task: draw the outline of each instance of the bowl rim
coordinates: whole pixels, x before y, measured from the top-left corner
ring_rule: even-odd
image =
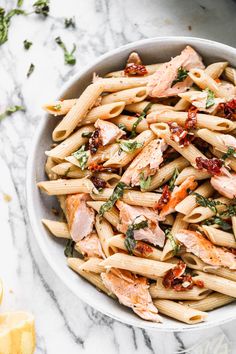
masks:
[[[98,311],[122,323],[136,327],[161,332],[182,332],[200,330],[207,328],[210,328],[224,324],[236,319],[236,313],[228,318],[226,319],[218,319],[211,322],[202,322],[198,324],[190,325],[187,327],[180,328],[170,327],[157,327],[155,322],[143,321],[139,323],[132,319],[123,319],[104,309],[102,305],[98,304],[94,304],[92,300],[85,297],[82,293],[78,293],[68,280],[62,276],[57,267],[56,263],[52,258],[47,246],[44,242],[37,224],[37,217],[32,206],[34,205],[34,200],[32,190],[35,186],[34,173],[34,157],[40,138],[41,133],[47,118],[47,113],[45,113],[38,125],[32,141],[32,147],[27,159],[26,174],[26,204],[29,222],[40,249],[46,261],[60,280],[71,292],[81,300]],[[206,44],[209,46],[216,46],[235,54],[236,56],[236,49],[228,45],[219,42],[197,37],[181,36],[166,36],[162,37],[154,37],[140,40],[123,45],[115,49],[111,50],[100,56],[85,66],[70,78],[62,87],[59,91],[58,98],[62,97],[65,92],[78,81],[80,77],[84,75],[91,67],[96,65],[119,52],[128,49],[134,49],[135,46],[150,43],[159,43],[171,41],[177,43],[186,42],[190,45],[199,44]]]

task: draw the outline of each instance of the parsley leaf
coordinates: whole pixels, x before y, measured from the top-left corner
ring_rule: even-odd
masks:
[[[217,214],[217,210],[216,206],[219,205],[225,205],[225,204],[219,201],[212,200],[205,197],[195,192],[192,194],[196,195],[196,202],[200,205],[204,207],[208,207],[211,210],[216,214]]]
[[[15,105],[17,106],[14,106],[7,108],[5,112],[0,115],[0,120],[1,120],[7,116],[8,116],[18,111],[25,111],[25,108],[21,106]]]
[[[215,224],[219,225],[222,229],[222,230],[227,231],[232,229],[232,226],[220,217],[218,216],[210,218],[209,218],[204,221],[203,224],[206,225],[210,226],[211,225]]]
[[[231,156],[236,157],[236,151],[234,147],[229,146],[227,152],[224,154],[223,154],[221,158],[224,160]]]
[[[27,78],[32,74],[35,68],[35,65],[32,63],[31,63],[27,73]]]
[[[165,232],[166,237],[170,240],[170,243],[172,247],[174,255],[177,255],[180,249],[180,245],[176,243],[175,239],[174,238],[169,229],[166,229]]]
[[[92,136],[93,132],[84,132],[80,135],[85,138],[90,138]]]
[[[36,14],[40,14],[46,17],[48,16],[50,9],[49,4],[49,0],[40,0],[36,1],[33,5],[33,7],[36,9],[34,10]]]
[[[71,52],[68,52],[65,45],[62,41],[60,37],[56,37],[58,38],[55,38],[56,43],[61,47],[64,53],[64,59],[66,64],[73,65],[76,63],[76,59],[73,55],[76,49],[76,45],[74,44]]]
[[[64,22],[65,28],[69,28],[70,27],[75,28],[76,26],[75,19],[74,17],[72,18],[65,18]]]
[[[174,172],[169,182],[169,190],[172,191],[173,191],[173,190],[175,186],[175,182],[179,174],[179,172],[177,168],[175,168]]]
[[[206,108],[209,108],[215,104],[215,96],[213,91],[207,88],[205,91],[207,92],[207,95]]]
[[[142,222],[136,223],[133,222],[132,224],[128,226],[128,228],[126,232],[126,237],[124,243],[126,248],[130,254],[133,254],[133,251],[137,243],[137,242],[134,238],[134,231],[137,230],[143,229],[147,227],[148,227],[148,222],[147,220],[143,220]]]
[[[24,43],[24,48],[27,50],[31,47],[33,43],[27,40],[24,40],[23,45]]]
[[[228,206],[226,210],[220,213],[220,216],[223,217],[228,218],[236,215],[236,205],[234,204],[232,204]]]
[[[141,189],[145,190],[145,189],[149,188],[149,187],[151,183],[151,176],[148,176],[145,180],[144,177],[144,173],[142,173],[144,172],[140,173],[139,177],[139,181]]]
[[[85,145],[82,145],[79,150],[78,150],[72,154],[78,161],[79,163],[79,167],[80,165],[81,170],[84,170],[86,166],[88,160],[89,154],[89,152],[85,150]]]
[[[121,150],[128,153],[132,153],[137,149],[141,148],[143,145],[143,143],[140,143],[136,141],[129,141],[121,140],[119,141],[120,149]]]
[[[132,127],[130,138],[134,138],[137,135],[136,130],[136,129],[138,125],[142,120],[146,118],[147,113],[150,108],[151,108],[152,104],[153,103],[149,102],[142,112],[134,123]]]
[[[75,241],[74,241],[71,239],[69,239],[66,244],[65,250],[64,251],[64,255],[67,257],[73,257],[74,249]]]
[[[182,82],[187,78],[188,74],[189,71],[184,69],[183,68],[182,66],[178,68],[177,77],[172,83],[171,86],[172,88],[176,83],[181,82]]]
[[[114,205],[118,199],[119,199],[123,196],[125,187],[126,187],[126,184],[122,182],[119,182],[114,189],[112,194],[108,201],[103,204],[100,208],[99,213],[100,216],[103,216],[105,212],[109,211]]]
[[[25,14],[25,12],[23,10],[19,9],[14,9],[5,14],[5,10],[2,8],[0,8],[0,46],[8,40],[8,32],[11,18],[15,15]]]

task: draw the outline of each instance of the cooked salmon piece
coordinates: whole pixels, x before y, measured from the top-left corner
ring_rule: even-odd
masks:
[[[184,93],[180,93],[178,96],[182,98],[183,98],[189,102],[194,106],[198,108],[199,111],[206,112],[210,114],[213,113],[220,103],[226,102],[224,98],[220,98],[214,97],[214,99],[211,106],[207,108],[208,94],[208,92],[206,90],[202,91],[198,91],[192,90],[194,91],[189,91]]]
[[[198,232],[187,230],[180,230],[175,236],[177,240],[183,244],[187,248],[187,252],[191,252],[198,257],[203,261],[208,264],[214,266],[220,266],[227,267],[231,269],[236,269],[236,256],[232,253],[220,247],[216,246],[207,239],[200,233]]]
[[[221,81],[220,83],[220,87],[221,93],[222,91],[227,99],[227,101],[233,99],[236,95],[236,88],[233,84],[226,81]]]
[[[112,293],[116,295],[120,303],[130,308],[138,315],[143,319],[155,322],[162,322],[161,318],[158,314],[158,310],[154,305],[151,298],[148,288],[149,288],[147,280],[145,277],[138,277],[134,275],[128,271],[116,269],[113,269],[106,273],[101,273],[101,277],[104,284],[107,289]]]
[[[204,66],[201,58],[195,50],[188,45],[181,53],[181,54],[173,58],[168,62],[162,65],[150,78],[148,82],[147,86],[149,90],[149,95],[152,97],[163,97],[176,96],[180,93],[185,92],[192,84],[192,80],[187,76],[182,82],[178,82],[175,84],[172,83],[176,80],[178,75],[178,71],[181,68],[188,71],[194,68],[199,68],[203,70]]]
[[[82,254],[86,257],[94,257],[105,258],[104,253],[103,253],[100,241],[96,233],[92,233],[92,234],[77,242],[76,245],[79,249]]]
[[[133,223],[137,224],[144,220],[148,220],[148,227],[138,230],[134,230],[134,239],[138,241],[145,241],[157,246],[164,247],[165,235],[159,226],[158,217],[158,213],[152,209],[146,207],[132,206],[125,203],[121,201],[117,201],[116,204],[120,212],[120,223],[117,227],[120,232],[125,233],[127,232],[129,226]]]
[[[136,157],[124,173],[121,179],[121,181],[128,185],[135,186],[140,185],[140,179],[141,177],[145,180],[150,176],[154,175],[157,171],[160,165],[163,161],[163,152],[167,149],[168,145],[164,141],[163,139],[155,139],[148,144]]]
[[[93,209],[87,206],[86,201],[90,200],[90,195],[86,193],[82,193],[78,194],[73,194],[66,197],[65,205],[67,218],[70,232],[72,239],[76,242],[81,240],[92,232],[94,222],[95,214]]]
[[[188,196],[189,192],[189,191],[193,191],[198,185],[193,176],[189,176],[180,186],[175,186],[171,194],[171,196],[169,200],[163,207],[159,215],[160,220],[164,220],[166,216],[174,212],[175,212],[175,207],[184,199]]]
[[[214,189],[215,189],[222,195],[230,199],[232,199],[236,197],[236,173],[233,173],[229,175],[213,176],[210,181]]]
[[[117,127],[116,125],[110,122],[103,120],[99,119],[95,122],[94,126],[99,130],[99,138],[101,142],[102,146],[115,142],[118,139],[123,135],[125,134],[125,132]]]

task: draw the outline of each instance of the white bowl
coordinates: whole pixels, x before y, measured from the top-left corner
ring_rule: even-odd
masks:
[[[30,221],[37,241],[48,263],[58,276],[77,297],[103,313],[115,319],[128,324],[148,329],[154,329],[160,331],[184,331],[192,329],[205,329],[203,328],[214,326],[236,319],[236,305],[232,304],[223,307],[210,312],[207,321],[196,325],[188,325],[168,318],[164,318],[164,323],[162,324],[145,321],[138,317],[130,310],[102,293],[67,267],[66,260],[63,251],[66,242],[52,237],[43,226],[41,222],[42,217],[52,219],[51,207],[57,205],[56,198],[47,196],[39,191],[36,186],[36,182],[47,179],[44,170],[44,166],[46,158],[44,153],[50,146],[52,142],[51,138],[51,134],[58,120],[44,115],[37,129],[37,133],[34,139],[32,149],[28,160],[27,175],[27,204]],[[136,42],[123,46],[108,53],[102,56],[92,65],[87,67],[81,72],[74,76],[64,87],[59,93],[58,98],[71,98],[79,96],[85,88],[91,81],[93,72],[97,72],[101,76],[109,72],[121,69],[124,65],[129,53],[135,50],[139,53],[145,64],[167,61],[172,57],[178,54],[188,44],[194,47],[203,57],[206,64],[218,61],[229,61],[232,65],[236,66],[236,49],[223,44],[203,39],[188,37],[166,37],[162,38],[155,38]]]

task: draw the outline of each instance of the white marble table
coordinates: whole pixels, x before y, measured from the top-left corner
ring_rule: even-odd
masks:
[[[83,66],[101,54],[120,45],[139,39],[163,35],[185,35],[202,37],[216,40],[236,46],[235,31],[235,18],[236,4],[231,0],[197,1],[183,0],[123,0],[51,0],[51,16],[46,19],[33,15],[26,18],[22,16],[14,17],[10,29],[8,42],[0,47],[0,108],[2,112],[8,106],[18,104],[26,107],[26,113],[19,112],[0,122],[0,220],[1,236],[0,259],[0,276],[4,281],[5,293],[1,310],[22,309],[32,311],[36,317],[37,337],[37,353],[45,354],[84,353],[89,354],[138,353],[142,354],[157,353],[204,353],[236,353],[235,322],[202,332],[166,334],[151,332],[124,325],[105,316],[80,301],[65,287],[48,266],[39,249],[30,228],[26,210],[25,191],[25,171],[27,156],[31,147],[32,137],[42,114],[40,107],[43,102],[54,98],[62,84]],[[59,34],[70,48],[74,42],[77,46],[77,63],[74,67],[64,65],[63,54],[54,40]],[[77,29],[64,29],[63,18],[76,16]],[[12,9],[16,2],[12,0],[2,0],[0,5]],[[31,40],[34,44],[29,51],[23,49],[23,39]],[[26,73],[31,62],[35,64],[35,71],[27,80]],[[33,1],[24,0],[24,8],[30,11]],[[206,342],[209,338],[216,348],[207,350]],[[6,202],[3,197],[4,192],[12,197],[11,202]],[[197,345],[203,345],[193,350],[187,349]]]

